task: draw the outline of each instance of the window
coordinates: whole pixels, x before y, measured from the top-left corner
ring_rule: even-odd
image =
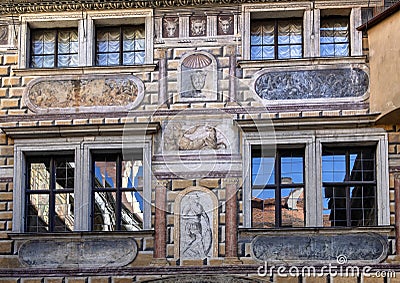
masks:
[[[350,49],[349,26],[349,17],[344,16],[340,17],[336,16],[334,17],[322,17],[320,25],[320,51],[321,57],[333,57],[350,56]]]
[[[303,55],[303,47],[302,24],[303,20],[300,18],[295,18],[291,19],[260,20],[253,20],[251,23],[250,46],[251,52],[250,53],[251,60],[276,59],[280,59],[301,58]]]
[[[324,226],[373,226],[377,225],[376,183],[375,163],[375,151],[374,147],[363,147],[347,149],[324,147],[322,158],[323,204],[324,209],[323,214],[323,222]]]
[[[61,232],[72,231],[74,226],[74,186],[75,164],[73,155],[61,155],[59,156],[32,156],[27,158],[27,176],[25,193],[26,207],[25,211],[26,213],[26,226],[25,230],[28,232]]]
[[[275,155],[271,154],[271,150],[267,150],[258,145],[252,148],[252,196],[251,200],[252,210],[252,226],[262,228],[285,227],[304,227],[305,223],[304,186],[304,149],[278,149]]]
[[[120,153],[110,154],[93,154],[93,181],[92,202],[93,208],[92,230],[97,231],[131,231],[143,229],[143,166],[142,159],[143,153],[140,151],[128,158]]]
[[[79,47],[78,40],[78,33],[77,29],[33,29],[31,32],[31,51],[30,67],[35,68],[69,67],[78,66],[78,51]]]
[[[143,64],[145,60],[145,29],[144,25],[137,25],[135,26],[103,27],[98,27],[96,30],[96,66],[130,65]]]

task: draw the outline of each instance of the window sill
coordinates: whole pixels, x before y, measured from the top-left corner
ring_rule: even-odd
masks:
[[[155,71],[157,64],[142,64],[144,65],[124,66],[96,67],[97,66],[85,66],[69,68],[29,68],[13,69],[14,74],[18,76],[28,76],[32,75],[36,76],[38,75],[42,76],[51,75],[78,75],[101,74],[131,73],[146,72],[150,72]]]
[[[292,59],[270,60],[239,60],[237,64],[241,68],[245,69],[246,68],[262,68],[275,67],[298,66],[323,65],[351,64],[365,64],[367,61],[366,56],[353,56],[351,57],[336,57],[338,58],[330,57],[322,57],[304,58]]]

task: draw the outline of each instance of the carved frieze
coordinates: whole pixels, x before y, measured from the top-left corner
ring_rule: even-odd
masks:
[[[24,243],[19,249],[18,256],[22,264],[32,267],[86,267],[123,266],[128,264],[133,261],[137,254],[137,243],[132,239],[126,238],[94,239],[89,239],[71,240],[67,239],[35,240],[31,240]]]
[[[217,34],[220,35],[233,35],[234,31],[234,19],[233,15],[226,15],[224,16],[218,16],[218,25]]]
[[[96,76],[65,76],[58,78],[55,77],[34,79],[28,85],[25,91],[24,96],[26,104],[32,111],[41,113],[60,112],[67,112],[65,113],[92,111],[96,112],[124,110],[130,110],[137,106],[143,99],[143,82],[136,77],[131,75],[105,76]]]
[[[359,98],[367,93],[369,85],[369,78],[367,73],[360,68],[337,68],[335,69],[294,70],[268,71],[264,72],[256,78],[254,85],[255,91],[262,99],[270,100],[318,99]]]
[[[274,236],[268,235],[260,235],[255,237],[251,244],[252,255],[255,259],[268,262],[273,261],[298,261],[319,262],[323,261],[336,263],[340,260],[344,260],[347,262],[378,263],[385,259],[388,251],[387,240],[378,234],[372,233],[354,233],[352,234],[298,235],[280,235]]]

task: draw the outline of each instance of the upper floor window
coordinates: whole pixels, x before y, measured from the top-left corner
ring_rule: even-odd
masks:
[[[92,230],[97,231],[128,231],[139,230],[143,228],[143,169],[142,158],[143,154],[141,151],[129,158],[119,153],[111,154],[95,154],[93,157],[93,174],[92,178],[93,182],[92,203],[93,207]]]
[[[343,148],[334,148],[324,147],[322,158],[323,204],[324,208],[323,215],[323,222],[324,226],[373,226],[377,225],[376,181],[375,164],[375,151],[374,147],[363,147],[347,149]]]
[[[143,64],[145,60],[145,29],[144,25],[136,25],[134,26],[102,27],[98,27],[96,30],[96,66],[130,65]]]
[[[27,176],[25,192],[26,207],[25,211],[26,217],[25,230],[28,232],[59,232],[72,231],[74,226],[74,186],[75,164],[73,155],[59,155],[47,156],[31,156],[27,158]]]
[[[350,48],[349,25],[349,17],[343,16],[337,16],[333,17],[332,16],[328,17],[322,17],[320,24],[320,51],[321,57],[335,57],[350,56]]]
[[[254,20],[251,21],[250,48],[251,49],[250,54],[251,60],[276,59],[280,59],[301,58],[303,55],[303,39],[302,26],[303,20],[300,18],[294,18],[292,19]]]
[[[30,61],[30,67],[35,68],[69,67],[78,66],[78,52],[79,48],[78,39],[78,30],[73,28],[71,29],[35,29],[31,30],[31,38]]]
[[[254,146],[252,150],[252,197],[251,201],[252,207],[252,226],[262,228],[285,227],[305,227],[304,187],[304,149],[278,149],[275,153],[264,149],[260,146]]]

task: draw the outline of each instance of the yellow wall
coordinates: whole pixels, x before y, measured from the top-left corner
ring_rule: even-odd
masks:
[[[370,102],[371,112],[380,112],[382,116],[400,107],[400,26],[400,12],[398,11],[368,31],[370,63]]]

